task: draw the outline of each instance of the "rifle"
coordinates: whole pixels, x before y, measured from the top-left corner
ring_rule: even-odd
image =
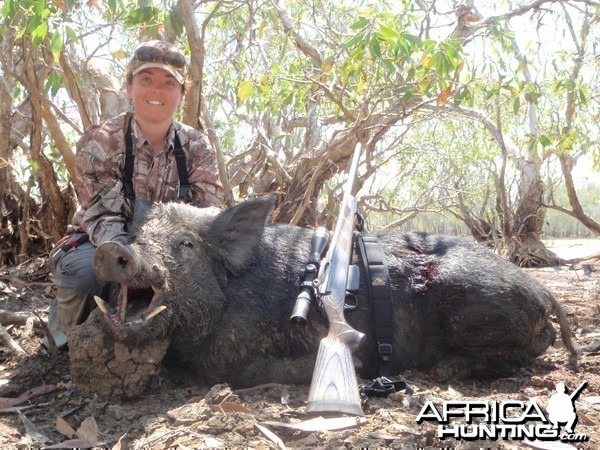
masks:
[[[352,355],[364,338],[364,334],[352,328],[344,319],[349,268],[351,263],[353,248],[354,222],[356,211],[356,201],[352,193],[361,151],[361,144],[357,142],[353,155],[349,173],[344,189],[343,200],[331,243],[319,268],[318,275],[313,284],[317,290],[317,296],[329,320],[329,331],[327,336],[321,340],[314,369],[307,405],[307,412],[336,411],[363,416]]]

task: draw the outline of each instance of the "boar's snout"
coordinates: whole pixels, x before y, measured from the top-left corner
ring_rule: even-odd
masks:
[[[99,245],[95,251],[93,263],[95,272],[98,279],[102,281],[112,281],[125,284],[134,277],[139,270],[139,265],[134,254],[129,247],[115,241],[108,241]]]

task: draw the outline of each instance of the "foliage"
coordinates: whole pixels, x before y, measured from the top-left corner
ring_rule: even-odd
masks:
[[[207,67],[208,78],[212,80],[209,87],[208,98],[215,106],[235,112],[236,121],[243,117],[249,126],[256,128],[261,125],[261,116],[283,128],[319,97],[319,114],[324,119],[342,117],[336,124],[343,124],[355,119],[353,112],[363,103],[370,103],[373,109],[383,109],[399,101],[408,102],[413,97],[436,97],[449,83],[448,77],[456,71],[460,60],[460,44],[450,39],[439,42],[429,39],[423,40],[415,33],[416,17],[405,13],[393,13],[374,10],[360,11],[357,20],[353,9],[337,8],[335,15],[330,13],[337,7],[331,2],[317,10],[298,2],[290,12],[299,23],[310,12],[315,22],[314,43],[324,57],[320,60],[301,58],[290,39],[282,36],[280,27],[269,8],[256,11],[239,7],[220,14],[209,26],[210,42],[207,58],[211,62]],[[290,156],[303,149],[297,145],[300,138],[292,134],[276,136],[291,144],[287,149]],[[333,17],[327,30],[319,30],[316,15],[328,13]]]
[[[195,1],[189,0],[52,0],[6,0],[1,6],[0,43],[11,50],[0,59],[0,74],[9,76],[10,92],[2,95],[1,111],[12,113],[34,98],[54,114],[67,144],[72,148],[84,126],[99,120],[105,104],[98,94],[122,85],[122,71],[131,51],[140,39],[163,38],[178,42],[202,71],[193,81],[200,87],[203,121],[209,124],[212,139],[227,169],[223,176],[235,200],[269,191],[278,192],[280,217],[309,225],[331,219],[350,148],[360,138],[367,150],[360,170],[364,212],[374,226],[427,226],[432,216],[451,225],[462,223],[472,232],[475,223],[497,236],[522,230],[522,218],[536,215],[545,224],[543,203],[552,198],[557,206],[568,209],[572,198],[560,194],[563,177],[543,178],[543,164],[556,164],[555,155],[567,155],[571,165],[584,155],[600,167],[598,120],[598,112],[597,7],[586,0],[574,4],[542,0],[536,9],[530,2],[512,6],[500,1],[491,12],[487,3],[463,11],[460,4],[446,14],[446,3],[402,0],[285,2],[276,0]],[[28,131],[0,150],[0,156],[33,176],[35,201],[49,202],[41,179],[50,176],[63,191],[70,177],[68,155],[45,117],[42,135],[42,153],[51,163],[55,175],[42,175],[40,162],[32,159]],[[531,166],[544,188],[529,212],[524,212]],[[23,78],[25,56],[33,58],[41,98]],[[93,63],[114,84],[105,89],[85,70]],[[592,187],[580,184],[581,200],[592,217],[599,217],[588,192]],[[554,46],[548,37],[559,36],[561,46]],[[559,222],[559,212],[553,212],[546,219]]]

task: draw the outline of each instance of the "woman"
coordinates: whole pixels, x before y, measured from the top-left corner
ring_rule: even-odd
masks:
[[[124,113],[86,130],[77,145],[76,165],[77,179],[73,180],[80,206],[67,230],[67,236],[56,245],[51,254],[57,283],[56,303],[52,305],[49,317],[49,327],[57,347],[67,344],[67,334],[70,328],[84,321],[94,306],[93,295],[100,295],[102,288],[94,276],[92,261],[95,248],[103,242],[111,240],[128,242],[127,225],[133,214],[133,206],[136,198],[154,202],[185,201],[199,207],[222,206],[222,186],[219,178],[214,154],[205,135],[195,129],[175,122],[174,116],[185,97],[186,58],[176,47],[166,41],[154,40],[139,44],[129,64],[126,77],[126,91],[133,108],[133,113]]]

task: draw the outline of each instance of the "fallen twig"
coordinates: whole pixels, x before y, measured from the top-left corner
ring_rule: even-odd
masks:
[[[36,313],[38,312],[33,312],[40,321],[43,329],[47,340],[48,349],[52,355],[57,355],[58,353],[58,348],[55,341],[53,336],[48,326],[45,321],[41,319],[41,317]]]
[[[0,323],[0,344],[4,345],[7,348],[13,353],[27,355],[28,353],[20,347],[14,339],[10,335]]]

